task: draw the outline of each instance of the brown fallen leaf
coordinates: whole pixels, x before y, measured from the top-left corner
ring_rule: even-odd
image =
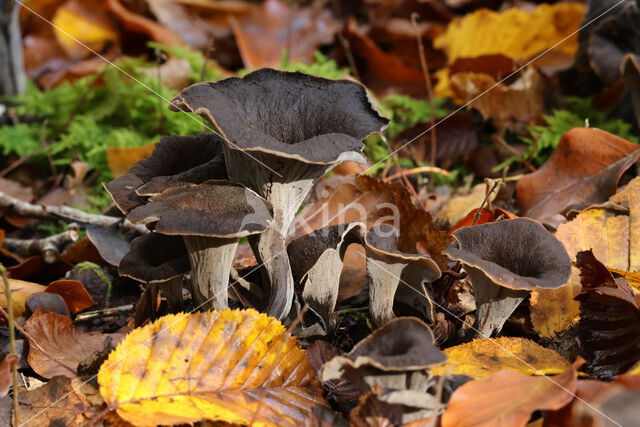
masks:
[[[118,18],[123,27],[130,31],[143,34],[147,36],[152,40],[166,46],[177,46],[184,45],[180,37],[171,31],[152,20],[141,15],[136,14],[127,9],[119,0],[106,0],[106,4],[111,12]]]
[[[605,202],[615,193],[618,182],[623,173],[640,158],[640,146],[604,131],[591,128],[575,128],[563,135],[556,149],[546,163],[536,172],[526,175],[516,183],[516,192],[518,203],[525,216],[557,226],[560,221],[556,216],[572,205],[587,205]]]
[[[299,62],[308,63],[313,61],[314,53],[319,46],[332,42],[338,25],[333,19],[329,11],[325,9],[314,10],[314,8],[295,8],[282,0],[266,0],[260,5],[256,5],[250,13],[238,19],[232,18],[230,21],[244,65],[249,68],[272,67],[281,67],[283,51],[287,51],[287,57],[290,62]]]
[[[193,423],[200,420],[223,421],[240,424],[257,423],[263,425],[297,426],[310,416],[312,406],[323,404],[321,389],[308,358],[297,342],[276,319],[252,310],[225,310],[190,314],[169,315],[130,333],[102,366],[98,375],[101,393],[110,409],[116,410],[123,419],[136,425]]]
[[[454,392],[441,419],[443,427],[490,426],[525,426],[535,410],[558,410],[573,400],[577,384],[577,369],[582,362],[578,360],[574,365],[567,368],[562,374],[552,377],[543,376],[537,377],[532,377],[513,371],[501,371],[483,380],[473,380],[463,385]]]
[[[3,362],[0,362],[0,397],[6,396],[9,390],[13,384],[13,377],[12,370],[20,358],[14,354],[9,354],[4,357]]]
[[[493,77],[487,74],[472,72],[460,72],[451,76],[450,83],[456,99],[460,99],[463,103],[470,103],[468,107],[477,109],[485,119],[492,119],[501,134],[507,129],[517,132],[524,132],[528,126],[536,123],[546,111],[545,100],[549,92],[549,88],[540,72],[532,67],[528,67],[520,73],[517,79],[511,83],[500,82]]]
[[[104,411],[104,403],[97,389],[92,383],[83,381],[78,378],[73,379],[58,375],[42,386],[25,392],[20,392],[20,419],[24,422],[28,420],[28,425],[36,427],[48,427],[52,425],[76,426],[87,425],[99,425],[99,421]]]
[[[73,379],[79,363],[92,356],[96,352],[115,346],[124,336],[120,333],[110,334],[90,333],[78,331],[67,317],[47,312],[38,308],[26,323],[25,329],[28,333],[28,338],[31,343],[28,358],[29,365],[40,375],[46,378],[52,378],[61,374]]]
[[[436,129],[436,163],[445,166],[465,156],[479,144],[478,131],[472,116],[465,112],[457,112],[438,124]],[[399,153],[400,157],[410,157],[418,163],[428,160],[431,149],[431,135],[433,124],[429,122],[421,122],[395,136],[393,142],[394,147],[401,148]]]
[[[556,237],[562,242],[573,261],[579,251],[592,249],[595,256],[608,268],[628,272],[640,272],[640,178],[636,178],[610,199],[610,205],[595,206],[579,213],[569,222],[558,227]],[[567,286],[556,290],[541,290],[532,292],[530,311],[532,324],[535,330],[541,337],[550,338],[577,322],[579,314],[579,303],[574,299],[581,291],[579,272],[574,266]]]
[[[580,303],[580,321],[578,325],[577,336],[582,356],[586,359],[585,372],[595,378],[608,380],[626,371],[640,359],[637,349],[640,344],[640,310],[634,298],[632,289],[623,281],[616,281],[605,265],[598,261],[591,250],[579,252],[576,257],[576,264],[580,272],[582,291],[576,298]]]

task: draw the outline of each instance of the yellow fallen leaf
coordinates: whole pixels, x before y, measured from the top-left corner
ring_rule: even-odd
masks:
[[[597,259],[611,270],[632,273],[640,272],[640,177],[636,177],[622,190],[612,197],[610,201],[628,210],[628,214],[623,211],[596,207],[582,211],[573,220],[558,227],[556,236],[564,245],[573,261],[579,251],[592,249]],[[542,338],[551,338],[577,322],[579,318],[579,302],[573,299],[581,290],[579,271],[574,266],[567,286],[554,290],[542,290],[531,292],[531,321],[534,329]]]
[[[116,42],[118,38],[115,22],[107,13],[101,2],[94,0],[70,0],[56,9],[53,19],[54,29],[57,40],[71,58],[78,59],[87,57],[93,54],[84,45],[93,50],[100,52],[107,44]]]
[[[19,317],[23,314],[27,298],[33,294],[45,291],[46,287],[38,284],[14,279],[9,279],[9,283],[12,294],[11,296],[13,308],[14,316]],[[0,280],[0,307],[7,309],[7,301],[4,294],[4,284],[2,280]]]
[[[576,31],[581,25],[585,9],[584,4],[561,2],[553,5],[543,4],[531,12],[516,8],[512,8],[500,13],[485,9],[481,9],[450,22],[445,32],[434,40],[434,47],[444,50],[450,64],[460,58],[471,58],[484,55],[501,54],[514,59],[528,59],[551,48],[573,56],[578,48],[578,40]],[[555,47],[553,46],[567,37],[570,38]]]
[[[528,375],[553,375],[566,371],[570,365],[564,358],[554,351],[543,347],[532,341],[523,338],[501,337],[476,339],[470,342],[443,350],[448,357],[447,363],[431,368],[432,375],[455,374],[466,375],[478,380],[484,379],[502,370],[513,370]]]
[[[321,390],[307,356],[278,320],[252,310],[225,310],[191,314],[169,315],[131,333],[122,341],[101,367],[98,377],[101,394],[108,406],[124,419],[135,425],[149,425],[190,424],[204,420],[243,424],[291,426],[301,425],[310,415],[312,406],[324,403]]]
[[[525,60],[533,58],[551,48],[551,54],[563,55],[573,57],[578,49],[577,31],[582,22],[585,9],[584,4],[561,2],[553,5],[543,4],[531,12],[513,8],[500,13],[485,9],[481,9],[450,22],[445,32],[434,40],[434,47],[445,50],[450,66],[458,59],[475,58],[486,55],[503,55],[515,60]],[[436,95],[444,97],[452,96],[450,77],[450,69],[444,68],[437,72],[438,82],[435,88]]]
[[[610,272],[611,271],[620,275],[626,279],[628,283],[636,292],[640,292],[640,272],[636,272],[632,273],[627,271],[610,268]]]
[[[139,147],[107,147],[107,157],[108,165],[112,173],[114,178],[116,178],[127,173],[133,164],[148,157],[153,151],[156,143],[152,143]]]

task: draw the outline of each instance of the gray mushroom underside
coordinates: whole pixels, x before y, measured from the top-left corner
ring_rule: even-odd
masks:
[[[169,236],[157,233],[150,233],[133,240],[129,251],[122,259],[119,266],[119,274],[145,283],[157,283],[164,282],[187,273],[190,268],[186,247],[181,236]]]
[[[221,138],[214,134],[204,134],[195,136],[165,136],[156,145],[153,152],[149,157],[138,162],[125,174],[106,184],[105,187],[120,210],[125,214],[146,202],[146,198],[140,195],[145,194],[158,193],[171,187],[186,183],[193,183],[198,184],[210,179],[226,179],[227,175],[222,152]],[[137,193],[143,187],[144,191]]]

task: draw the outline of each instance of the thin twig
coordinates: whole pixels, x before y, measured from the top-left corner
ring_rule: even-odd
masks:
[[[410,169],[385,177],[383,180],[385,182],[391,181],[399,178],[405,175],[411,175],[425,173],[436,173],[440,174],[444,176],[451,176],[451,173],[444,169],[432,166],[421,166],[423,167],[418,167]]]
[[[413,196],[423,209],[426,209],[419,197],[415,189],[407,177],[404,169],[400,166],[397,154],[393,154],[392,158],[407,188],[411,194]],[[381,134],[380,136],[390,152],[392,151],[388,141],[385,136]]]
[[[435,166],[437,146],[436,131],[435,122],[436,124],[436,113],[433,89],[423,44],[421,34],[419,30],[417,19],[420,17],[416,12],[411,14],[411,21],[416,33],[416,37],[421,67],[424,75],[427,92],[431,111],[430,118],[430,136],[431,140],[430,165]]]
[[[125,219],[104,215],[86,213],[86,212],[66,206],[50,206],[38,205],[25,202],[0,191],[0,209],[4,210],[17,215],[39,219],[51,220],[55,219],[82,224],[88,224],[109,227],[117,223],[122,222],[121,228],[126,231],[132,231],[138,234],[145,234],[149,232],[147,228],[143,225],[136,225]]]
[[[79,240],[80,228],[76,223],[71,223],[68,230],[58,234],[39,239],[26,239],[6,238],[3,243],[4,248],[22,257],[28,257],[32,255],[42,255],[44,260],[48,264],[53,264],[57,259],[59,254],[70,244]]]
[[[484,179],[487,186],[487,191],[485,197],[477,211],[476,211],[472,225],[476,225],[476,224],[480,217],[483,208],[484,208],[485,204],[489,204],[489,209],[491,209],[491,201],[490,199],[493,192],[498,188],[499,188],[502,183],[502,179],[496,179],[495,181],[490,179]]]
[[[6,270],[4,266],[0,263],[0,274],[2,277],[4,288],[4,292],[7,305],[7,312],[2,314],[8,319],[10,350],[10,354],[16,354],[15,341],[15,326],[11,290]],[[13,364],[12,368],[13,384],[13,397],[14,419],[15,426],[19,425],[19,395],[18,376],[16,364]]]

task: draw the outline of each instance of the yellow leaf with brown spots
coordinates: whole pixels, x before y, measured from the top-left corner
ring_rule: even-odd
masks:
[[[528,375],[554,375],[565,371],[570,365],[564,358],[554,351],[543,347],[532,341],[523,338],[501,337],[476,339],[470,342],[449,348],[443,351],[448,357],[447,363],[431,368],[432,375],[455,374],[467,375],[477,380],[484,379],[501,370],[512,370]]]
[[[101,367],[98,377],[101,394],[108,406],[125,420],[135,425],[152,425],[191,424],[204,420],[243,424],[290,426],[301,425],[311,414],[311,407],[324,403],[321,389],[307,355],[279,321],[253,310],[225,310],[191,314],[169,315],[131,333],[122,341]]]
[[[636,177],[623,189],[611,198],[608,204],[593,207],[579,213],[573,220],[558,227],[556,236],[564,245],[573,262],[578,251],[593,249],[594,256],[610,270],[630,274],[640,272],[640,177]],[[531,321],[534,329],[542,338],[552,338],[559,332],[565,330],[578,321],[580,303],[573,298],[581,292],[579,272],[574,266],[567,286],[554,290],[538,290],[531,293]]]

